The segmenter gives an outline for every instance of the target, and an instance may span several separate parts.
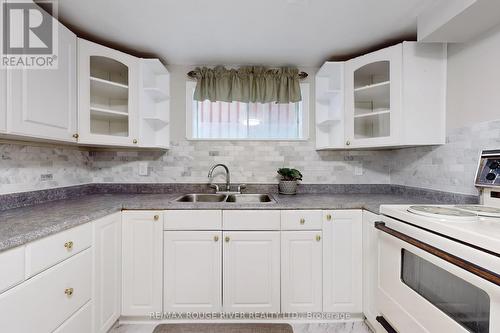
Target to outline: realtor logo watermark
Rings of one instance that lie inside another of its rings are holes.
[[[37,2],[43,6],[45,11],[36,4],[30,1],[22,0],[8,0],[2,4],[1,52],[0,68],[43,69],[57,69],[58,62],[57,57],[58,46],[57,39],[57,22],[52,16],[56,17],[57,4],[54,0]]]

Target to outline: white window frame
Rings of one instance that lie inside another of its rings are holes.
[[[309,113],[310,102],[309,98],[310,94],[310,83],[300,83],[300,87],[302,96],[302,113],[303,117],[302,122],[302,128],[303,138],[286,139],[272,138],[265,139],[267,138],[194,138],[192,132],[193,126],[192,122],[193,118],[193,96],[196,85],[196,82],[192,81],[186,81],[186,139],[192,141],[308,141],[309,139],[310,111]]]

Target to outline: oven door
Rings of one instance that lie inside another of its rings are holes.
[[[376,223],[376,228],[379,229],[379,248],[378,252],[379,268],[378,305],[383,318],[398,332],[404,333],[423,332],[444,332],[449,333],[460,332],[489,333],[500,332],[500,278],[498,274],[500,270],[500,258],[496,256],[401,222],[384,217],[384,221]],[[476,265],[470,265],[471,259]]]

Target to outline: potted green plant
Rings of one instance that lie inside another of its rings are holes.
[[[276,171],[280,177],[279,186],[279,193],[284,194],[291,195],[296,194],[298,185],[297,181],[302,180],[302,176],[301,172],[296,169],[290,168],[281,168]]]

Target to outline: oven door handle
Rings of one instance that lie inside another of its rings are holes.
[[[375,223],[375,228],[401,240],[450,263],[486,280],[500,287],[500,275],[449,253],[402,233],[386,226],[384,222],[379,221]]]

